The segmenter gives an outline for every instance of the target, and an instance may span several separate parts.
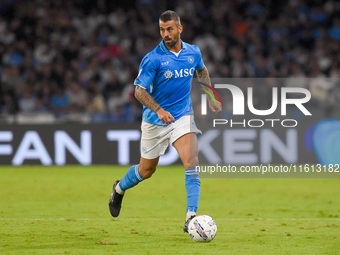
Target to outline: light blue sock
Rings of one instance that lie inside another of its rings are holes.
[[[187,212],[194,212],[196,213],[198,206],[200,194],[200,182],[199,175],[198,171],[194,168],[190,169],[186,169],[185,172],[186,173],[185,178],[185,183],[187,195]]]
[[[123,178],[120,180],[119,185],[122,191],[124,191],[135,186],[140,182],[144,180],[143,179],[139,173],[138,168],[139,165],[133,165],[135,166],[131,166]]]

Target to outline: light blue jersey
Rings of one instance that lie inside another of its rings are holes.
[[[143,87],[163,109],[171,113],[173,117],[177,120],[183,116],[189,114],[193,114],[192,104],[190,99],[191,83],[195,70],[201,70],[204,66],[201,53],[199,49],[196,45],[191,45],[181,41],[182,45],[182,49],[177,56],[172,52],[167,49],[162,40],[158,46],[144,57],[140,65],[138,75],[133,84]],[[159,125],[168,125],[161,122],[157,115],[144,105],[143,107],[143,120],[149,123]]]

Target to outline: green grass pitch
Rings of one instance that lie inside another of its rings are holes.
[[[340,254],[340,179],[202,179],[200,204],[198,213],[211,215],[218,225],[217,237],[211,243],[195,243],[182,230],[185,215],[186,199],[184,181],[184,170],[181,166],[159,167],[154,176],[128,191],[124,199],[121,214],[116,220],[112,218],[108,209],[108,202],[114,180],[122,178],[128,167],[108,166],[92,166],[86,167],[76,166],[48,167],[28,166],[26,167],[0,167],[0,254],[333,254]]]

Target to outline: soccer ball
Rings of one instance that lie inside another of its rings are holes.
[[[190,236],[194,241],[199,242],[209,242],[215,238],[217,231],[217,226],[215,222],[210,216],[206,215],[199,215],[195,217],[189,222],[188,228],[188,232]]]

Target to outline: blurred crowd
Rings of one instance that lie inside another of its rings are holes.
[[[89,114],[92,121],[132,121],[141,118],[141,106],[133,96],[134,89],[133,82],[136,76],[141,59],[160,42],[158,19],[162,11],[169,9],[174,10],[180,15],[184,29],[182,36],[183,41],[198,45],[202,52],[205,63],[212,77],[287,77],[312,78],[321,77],[340,78],[340,2],[335,0],[280,0],[276,1],[264,0],[241,0],[225,1],[221,0],[201,1],[180,0],[174,1],[138,0],[115,1],[107,0],[58,0],[3,0],[0,4],[0,73],[1,77],[0,98],[0,112],[2,116],[20,113],[53,113],[58,119],[68,114]]]

